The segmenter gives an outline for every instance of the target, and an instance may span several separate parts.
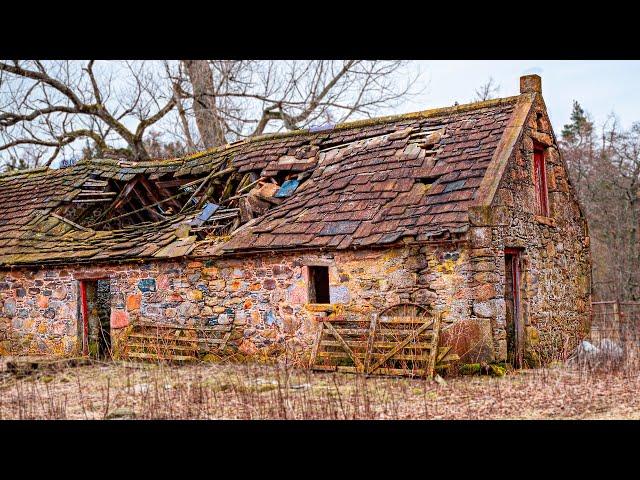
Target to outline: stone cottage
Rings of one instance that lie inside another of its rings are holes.
[[[85,160],[67,168],[19,171],[0,175],[0,353],[70,355],[117,349],[118,339],[137,321],[180,326],[229,325],[228,349],[249,355],[309,352],[319,319],[338,309],[343,315],[366,316],[396,304],[413,303],[441,316],[444,327],[443,341],[454,344],[461,357],[535,365],[571,352],[587,328],[590,294],[589,237],[586,222],[560,156],[541,93],[541,78],[532,74],[521,78],[518,96],[248,139],[178,159],[133,163],[107,159]]]

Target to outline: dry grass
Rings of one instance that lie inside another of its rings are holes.
[[[622,368],[610,374],[572,366],[513,372],[502,378],[480,377],[464,377],[449,379],[444,385],[429,381],[401,378],[364,377],[347,374],[317,373],[265,365],[204,364],[184,366],[112,363],[71,368],[55,373],[41,373],[19,379],[7,373],[0,373],[0,419],[94,419],[117,418],[158,419],[566,419],[599,418],[640,418],[640,377],[636,368]]]

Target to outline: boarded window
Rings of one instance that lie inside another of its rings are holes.
[[[534,149],[534,181],[536,196],[536,214],[544,216],[549,216],[548,197],[545,156],[544,147],[535,144]]]
[[[330,303],[329,286],[329,274],[327,266],[309,266],[309,303],[317,303],[326,304]]]

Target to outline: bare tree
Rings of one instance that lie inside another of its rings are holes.
[[[144,136],[148,128],[157,123],[175,108],[176,100],[170,81],[164,80],[144,62],[123,62],[118,64],[119,69],[95,70],[95,60],[85,61],[24,61],[0,62],[0,152],[8,153],[8,164],[16,166],[22,162],[31,166],[50,165],[66,147],[79,140],[91,140],[102,155],[122,157],[132,160],[145,160],[150,158],[144,143]]]
[[[50,165],[59,157],[73,159],[91,155],[121,158],[138,161],[153,158],[157,153],[208,148],[266,132],[302,128],[322,122],[335,123],[355,116],[368,117],[383,109],[396,106],[415,92],[416,75],[402,74],[408,62],[394,61],[269,61],[195,60],[152,62],[98,62],[92,61],[0,61],[0,161],[14,168]],[[154,131],[153,138],[149,139],[150,126]],[[171,147],[162,148],[163,141]]]
[[[268,131],[295,130],[319,123],[335,123],[344,121],[355,115],[369,117],[382,109],[395,106],[414,92],[417,76],[405,76],[402,82],[397,75],[408,63],[400,61],[360,61],[356,60],[334,61],[274,61],[186,60],[181,63],[188,76],[180,76],[175,79],[182,97],[191,99],[201,146],[207,148],[249,136],[259,135]]]
[[[191,95],[185,94],[192,99],[192,107],[196,122],[203,146],[207,148],[219,145],[225,143],[225,130],[222,118],[217,107],[217,97],[219,93],[214,83],[214,79],[211,68],[206,60],[186,60],[182,62],[187,72],[192,89]],[[184,88],[179,90],[184,92]]]
[[[592,120],[575,101],[570,123],[563,128],[560,146],[589,224],[593,265],[593,295],[598,300],[616,298],[627,300],[640,300],[640,124],[636,123],[628,130],[623,130],[612,115],[602,127],[602,135],[598,139]]]
[[[488,81],[475,90],[475,94],[474,101],[480,102],[496,98],[497,94],[499,93],[500,87],[495,81],[493,77],[489,77]]]

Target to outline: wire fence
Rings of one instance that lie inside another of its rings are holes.
[[[592,302],[591,315],[591,325],[590,338],[594,341],[600,341],[605,338],[619,342],[633,342],[637,343],[640,337],[639,333],[640,325],[640,302],[623,302],[615,300],[613,301],[606,301]]]
[[[578,350],[577,358],[579,362],[591,367],[614,369],[624,366],[635,368],[640,362],[640,302],[612,300],[592,302],[590,322],[591,326],[588,338],[583,342]]]

